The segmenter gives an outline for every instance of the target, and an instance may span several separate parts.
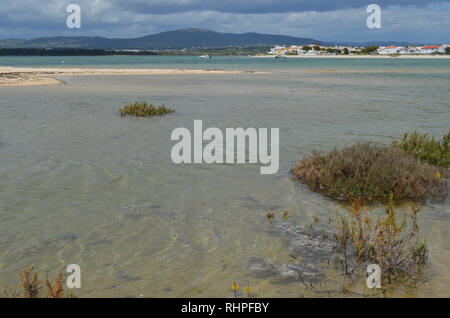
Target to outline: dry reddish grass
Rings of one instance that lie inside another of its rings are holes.
[[[428,250],[426,242],[419,239],[419,228],[417,222],[417,215],[420,208],[416,205],[412,205],[411,212],[408,219],[404,214],[404,218],[399,220],[394,209],[392,195],[385,209],[386,215],[374,219],[368,208],[362,207],[360,200],[352,203],[353,210],[349,217],[342,215],[338,215],[335,233],[338,249],[344,256],[344,267],[346,274],[351,274],[349,268],[358,268],[362,264],[378,264],[382,270],[382,279],[389,283],[393,281],[400,281],[405,284],[414,285],[427,278],[427,268]]]
[[[420,199],[430,196],[445,196],[447,191],[445,178],[449,176],[448,169],[434,166],[416,159],[414,156],[405,154],[402,150],[392,147],[369,144],[359,144],[339,150],[333,150],[327,153],[313,152],[311,156],[298,163],[292,171],[294,178],[308,185],[311,190],[321,193],[331,198],[354,201],[362,198],[367,202],[378,200],[386,201],[391,192],[396,199]]]
[[[21,288],[22,292],[15,291],[12,295],[13,298],[65,298],[63,275],[63,269],[60,270],[54,282],[52,282],[48,279],[48,275],[46,275],[45,285],[47,286],[47,293],[44,295],[41,293],[43,284],[39,281],[38,274],[34,272],[34,265],[27,267],[20,273],[20,276],[22,281]],[[71,298],[75,297],[71,292],[67,297]],[[6,297],[8,295],[5,290]]]

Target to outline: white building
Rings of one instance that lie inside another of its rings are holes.
[[[359,47],[353,47],[349,50],[349,54],[352,55],[357,54],[361,52],[361,48]]]
[[[420,49],[416,47],[408,47],[406,50],[405,54],[420,54]]]
[[[440,45],[429,45],[420,48],[420,53],[423,54],[430,54],[437,53],[438,51],[441,47]]]
[[[402,46],[390,46],[388,47],[381,47],[377,50],[378,54],[382,55],[399,54],[406,54],[408,49]]]
[[[450,44],[444,44],[438,49],[438,53],[442,53],[445,54],[446,52],[446,48],[449,48],[450,46]]]
[[[273,55],[279,55],[281,50],[286,50],[286,47],[284,46],[276,45],[275,47],[270,50],[268,54]]]

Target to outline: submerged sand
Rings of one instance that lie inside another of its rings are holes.
[[[82,68],[28,68],[6,67],[0,67],[0,86],[23,86],[46,85],[54,85],[63,83],[59,80],[52,78],[52,76],[68,76],[111,75],[162,75],[185,74],[232,74],[257,73],[253,71],[236,71],[213,69],[187,70],[188,69],[116,69]]]

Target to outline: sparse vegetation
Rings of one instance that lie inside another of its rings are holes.
[[[123,108],[119,109],[121,116],[132,115],[130,116],[143,117],[161,116],[175,112],[173,109],[167,107],[163,104],[157,107],[144,101],[139,101],[131,104],[125,105]]]
[[[361,199],[370,202],[375,200],[386,201],[390,192],[397,199],[422,199],[428,196],[446,196],[446,182],[444,178],[448,177],[448,170],[433,166],[427,163],[423,162],[395,147],[367,144],[359,144],[339,150],[335,149],[327,153],[313,152],[311,156],[298,163],[292,171],[295,179],[305,183],[312,190],[333,198],[353,201]]]
[[[328,231],[316,216],[312,215],[314,221],[309,227],[293,225],[291,221],[286,220],[271,223],[274,227],[282,230],[290,248],[290,255],[293,259],[287,264],[278,265],[270,260],[255,262],[254,270],[267,270],[283,277],[301,281],[308,290],[322,295],[326,292],[329,297],[350,294],[364,296],[362,297],[380,295],[391,289],[395,290],[402,285],[412,289],[426,282],[431,276],[430,265],[428,259],[428,247],[426,239],[420,236],[418,221],[419,205],[411,202],[411,211],[401,212],[394,207],[394,198],[391,193],[383,211],[379,209],[373,210],[366,206],[363,200],[353,200],[350,211],[338,212],[336,219],[329,218],[328,224],[334,227],[334,231]],[[362,282],[366,286],[368,270],[370,264],[378,265],[380,269],[380,289],[362,291],[358,288]],[[328,269],[337,270],[342,273],[341,280],[336,280],[325,273],[318,264],[328,264]],[[313,276],[304,276],[305,267]],[[331,289],[324,290],[325,285],[329,285]],[[315,289],[316,284],[320,289]]]
[[[247,294],[247,298],[252,298],[253,296],[253,287],[249,285],[245,287],[244,290]]]
[[[234,297],[237,297],[238,293],[239,293],[240,287],[236,281],[235,281],[232,286],[232,290],[234,293]]]
[[[43,283],[39,280],[38,275],[34,270],[35,270],[33,265],[26,268],[20,272],[20,277],[22,282],[20,286],[20,291],[15,290],[10,297],[17,298],[63,298],[67,297],[71,298],[76,297],[71,293],[66,296],[63,285],[63,270],[61,269],[53,282],[48,279],[48,275],[46,275],[45,286],[48,288],[45,294],[42,293],[43,287]],[[10,296],[6,291],[5,292],[6,296]]]
[[[388,203],[385,208],[385,215],[375,220],[370,214],[370,211],[362,206],[360,201],[354,201],[351,216],[338,215],[335,233],[338,251],[342,257],[342,263],[345,274],[350,274],[358,268],[364,268],[369,264],[378,264],[382,271],[382,280],[388,283],[396,281],[413,285],[426,278],[428,251],[426,241],[419,238],[419,228],[417,222],[417,215],[420,208],[416,205],[412,205],[409,222],[405,214],[403,220],[399,221],[393,206],[393,196],[391,195]]]
[[[373,54],[378,50],[379,46],[368,46],[370,47],[366,47],[362,49],[361,50],[361,54]]]
[[[393,147],[401,149],[405,154],[410,154],[423,161],[425,161],[431,164],[446,166],[450,166],[450,131],[445,135],[444,135],[442,140],[438,141],[426,134],[420,134],[415,130],[412,134],[406,133],[400,141],[394,141]]]

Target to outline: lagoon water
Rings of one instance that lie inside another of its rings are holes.
[[[332,230],[329,218],[348,207],[311,192],[291,179],[290,170],[296,162],[314,149],[327,150],[361,141],[389,143],[407,131],[419,130],[440,138],[450,127],[450,60],[376,59],[286,59],[219,57],[208,61],[192,57],[1,57],[1,66],[57,66],[84,67],[209,68],[255,70],[267,70],[264,74],[231,74],[59,77],[65,84],[57,86],[0,88],[0,287],[13,288],[19,284],[19,270],[33,263],[42,277],[47,271],[52,278],[63,265],[74,263],[81,265],[83,287],[74,293],[82,297],[178,297],[232,297],[231,286],[235,280],[242,286],[251,285],[258,297],[329,296],[328,292],[339,288],[341,275],[332,269],[326,271],[327,282],[310,291],[300,282],[255,273],[249,268],[253,259],[262,258],[285,264],[292,261],[287,243],[281,236],[274,235],[265,214],[272,210],[279,221],[284,210],[289,211],[291,223],[309,226],[317,216],[323,225]],[[231,127],[280,128],[280,169],[276,175],[260,175],[258,165],[174,165],[170,158],[172,130],[178,127],[193,129],[194,119],[202,119],[204,127]],[[390,290],[387,296],[425,296],[450,297],[450,199],[440,202],[425,202],[420,213],[419,226],[430,247],[431,280],[416,289],[401,287]],[[176,108],[176,113],[161,118],[141,119],[119,117],[118,108],[139,98]],[[357,292],[369,293],[363,278],[350,287]]]

